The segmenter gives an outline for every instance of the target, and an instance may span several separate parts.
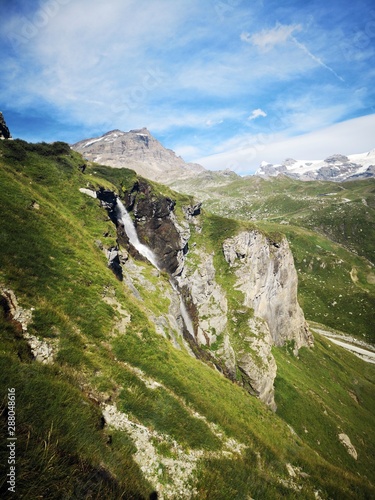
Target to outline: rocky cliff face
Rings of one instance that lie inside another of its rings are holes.
[[[11,135],[9,129],[6,124],[3,114],[0,111],[0,139],[7,139],[11,138]]]
[[[216,367],[232,380],[242,384],[250,393],[258,397],[275,410],[274,383],[277,367],[271,351],[273,345],[281,346],[290,341],[296,355],[301,347],[312,345],[312,339],[297,299],[297,276],[292,255],[285,237],[274,241],[257,231],[242,232],[222,242],[222,251],[236,290],[242,298],[242,303],[228,305],[230,289],[218,280],[214,256],[203,247],[195,244],[189,249],[188,243],[192,230],[200,234],[200,205],[182,207],[183,217],[176,218],[174,201],[154,192],[152,186],[140,178],[124,195],[124,203],[134,217],[134,222],[140,242],[150,247],[156,256],[159,267],[171,276],[173,303],[173,315],[180,318],[175,325],[186,339],[195,355]],[[118,241],[136,258],[142,258],[130,244],[123,226],[116,217],[117,194],[102,190],[96,193],[117,226]],[[178,301],[183,301],[191,317],[188,321],[178,309]],[[120,273],[126,280],[131,269],[127,262],[125,271]],[[165,320],[158,319],[160,328]],[[190,328],[186,324],[191,320]]]
[[[286,341],[294,341],[296,351],[303,346],[309,345],[313,341],[297,299],[297,292],[298,280],[293,258],[287,240],[284,238],[277,242],[270,241],[262,234],[256,231],[242,233],[225,241],[223,245],[224,256],[229,265],[234,268],[237,279],[236,287],[244,294],[244,304],[253,309],[255,314],[266,321],[274,344],[281,347]]]
[[[125,193],[125,204],[127,209],[132,211],[134,215],[134,221],[140,241],[151,248],[156,253],[161,268],[174,276],[181,273],[184,259],[184,255],[187,251],[187,245],[190,235],[189,225],[186,221],[178,222],[174,212],[175,205],[175,201],[167,197],[161,196],[155,193],[150,185],[146,181],[140,180],[133,185],[133,187]]]
[[[72,149],[78,151],[88,160],[118,168],[125,167],[133,169],[140,175],[149,179],[162,182],[165,184],[174,180],[191,177],[205,170],[200,165],[187,163],[180,157],[179,157],[171,150],[164,148],[160,142],[156,140],[146,128],[124,132],[117,130],[111,131],[100,137],[91,139],[84,140],[72,145]]]
[[[282,346],[288,341],[292,343],[296,355],[300,347],[312,345],[312,338],[297,300],[297,276],[292,255],[285,238],[275,243],[256,230],[242,233],[223,241],[223,251],[225,259],[235,277],[235,288],[242,293],[243,299],[241,307],[234,310],[228,306],[228,291],[218,284],[213,256],[207,253],[201,248],[195,248],[187,255],[184,268],[179,280],[180,286],[188,289],[197,314],[196,343],[205,346],[218,359],[224,364],[231,377],[238,380],[239,372],[241,384],[275,410],[273,385],[277,368],[271,349],[273,345]]]
[[[196,312],[196,339],[197,344],[205,347],[217,361],[224,365],[228,377],[239,382],[252,394],[258,397],[275,410],[274,391],[273,383],[276,376],[276,364],[271,352],[273,342],[266,322],[261,319],[253,316],[246,307],[238,310],[231,310],[228,304],[227,291],[218,284],[212,254],[208,254],[202,249],[195,248],[192,253],[195,261],[199,261],[199,265],[191,265],[188,255],[182,275],[177,279],[180,286],[188,290]]]

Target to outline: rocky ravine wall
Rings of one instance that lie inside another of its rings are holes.
[[[298,282],[292,254],[285,238],[278,242],[272,242],[257,230],[241,233],[224,241],[223,250],[225,259],[235,275],[235,288],[243,293],[243,310],[229,311],[226,291],[217,282],[213,256],[202,249],[193,248],[194,261],[200,261],[198,265],[191,265],[188,253],[186,257],[184,269],[178,279],[179,285],[188,289],[197,312],[196,340],[198,344],[207,346],[215,356],[223,361],[232,379],[238,378],[237,371],[241,374],[242,383],[249,392],[257,396],[272,408],[276,408],[274,397],[274,380],[276,376],[276,363],[271,351],[273,345],[281,346],[288,341],[293,342],[295,355],[300,347],[312,345],[312,337],[297,299],[297,288]]]
[[[190,265],[188,257],[183,273],[178,279],[179,285],[188,289],[197,312],[197,321],[196,342],[209,348],[213,356],[224,364],[231,379],[238,380],[238,370],[243,385],[250,393],[258,397],[275,411],[274,390],[273,382],[276,376],[276,363],[272,355],[271,350],[273,343],[267,324],[260,318],[250,317],[247,310],[233,311],[229,310],[226,292],[216,281],[216,272],[213,261],[213,254],[207,254],[203,249],[194,249],[195,258],[200,258],[200,264],[196,268]],[[232,323],[241,325],[233,331],[229,324],[230,319]],[[246,317],[245,323],[240,316]]]
[[[161,268],[167,271],[181,290],[194,324],[194,339],[197,349],[193,348],[195,355],[208,362],[212,362],[230,379],[240,381],[247,390],[275,409],[274,392],[274,383],[277,367],[271,351],[273,345],[281,346],[287,341],[293,341],[295,355],[300,347],[311,345],[312,339],[297,299],[297,276],[292,255],[286,239],[274,243],[257,231],[243,232],[223,242],[223,254],[235,277],[235,288],[243,293],[243,306],[241,310],[229,310],[226,290],[218,283],[213,255],[196,246],[189,250],[190,226],[194,225],[196,231],[201,231],[199,224],[200,206],[184,207],[185,220],[178,220],[174,212],[175,204],[171,199],[155,194],[145,180],[139,180],[125,195],[125,204],[128,210],[132,210],[135,216],[135,223],[140,241],[150,247],[156,255]],[[130,247],[122,226],[118,225],[119,242],[128,246],[130,253],[139,258]],[[110,199],[115,194],[106,192]]]

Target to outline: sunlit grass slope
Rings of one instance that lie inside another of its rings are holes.
[[[275,396],[280,409],[276,414],[241,388],[157,333],[153,318],[158,307],[164,310],[168,301],[168,277],[158,273],[146,263],[138,264],[137,271],[155,287],[139,287],[139,294],[134,294],[126,283],[118,281],[107,266],[106,257],[96,241],[101,240],[108,247],[116,243],[115,228],[97,201],[80,193],[79,188],[104,186],[120,192],[135,181],[135,172],[92,165],[81,173],[82,158],[62,143],[33,145],[18,141],[1,141],[0,146],[1,223],[0,238],[0,285],[14,291],[21,307],[34,310],[28,332],[58,347],[54,363],[47,366],[33,360],[19,327],[0,308],[0,342],[1,418],[2,436],[6,439],[6,396],[8,386],[16,389],[17,433],[17,496],[21,498],[148,499],[156,487],[137,457],[141,451],[128,431],[111,428],[102,420],[103,404],[114,405],[137,428],[148,434],[160,463],[157,489],[173,484],[175,479],[165,472],[165,460],[177,460],[178,453],[195,460],[187,491],[196,499],[371,498],[375,496],[372,473],[375,468],[375,453],[372,421],[374,368],[317,338],[314,349],[302,349],[298,360],[286,348],[275,352],[279,367]],[[223,235],[223,220],[207,215],[203,229],[215,253],[215,244]],[[1,497],[6,498],[7,451],[4,438],[1,442]],[[359,453],[355,461],[337,439],[340,431],[347,433]],[[179,212],[188,198],[174,194]],[[231,232],[247,226],[230,222]],[[184,498],[176,490],[174,498]]]

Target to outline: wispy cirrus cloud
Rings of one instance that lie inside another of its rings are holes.
[[[302,43],[298,41],[295,37],[291,35],[290,37],[293,42],[302,50],[315,62],[322,67],[326,69],[332,73],[336,78],[343,82],[346,81],[341,76],[337,74],[335,70],[323,62],[322,59],[315,55]]]
[[[303,31],[302,25],[298,24],[290,25],[284,25],[277,23],[275,27],[271,29],[265,29],[252,35],[248,33],[242,33],[240,37],[243,42],[252,44],[263,52],[267,52],[278,46],[282,45],[289,41],[293,43],[318,65],[329,71],[338,79],[343,82],[344,80],[335,70],[328,65],[319,57],[311,52],[306,45],[299,41],[294,35],[294,33]]]
[[[275,27],[271,29],[264,29],[259,32],[252,35],[246,32],[242,33],[240,37],[242,41],[253,44],[254,45],[264,52],[271,50],[276,46],[286,43],[291,37],[294,32],[298,32],[302,30],[302,26],[300,24],[288,25],[284,25],[277,23]]]

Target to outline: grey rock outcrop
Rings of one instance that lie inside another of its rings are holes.
[[[0,286],[0,295],[1,305],[4,311],[5,317],[13,323],[22,333],[22,335],[29,345],[32,355],[35,360],[44,364],[49,364],[53,362],[55,353],[55,347],[31,334],[28,331],[28,326],[32,319],[32,310],[25,309],[19,306],[17,299],[13,291],[7,288]]]
[[[215,270],[213,262],[213,256],[200,251],[200,264],[193,272],[186,270],[183,278],[179,280],[179,284],[180,288],[187,287],[197,311],[199,320],[198,322],[196,338],[198,343],[209,346],[214,343],[221,334],[225,331],[227,323],[227,314],[228,308],[225,293],[215,280]]]
[[[250,331],[255,333],[252,335],[243,335],[242,340],[243,347],[238,349],[237,354],[237,364],[242,376],[243,385],[250,393],[258,397],[272,409],[276,411],[276,404],[274,398],[274,379],[276,378],[277,368],[276,362],[271,352],[272,346],[272,339],[267,324],[259,318],[250,318],[249,323]]]
[[[32,319],[32,311],[23,308],[19,306],[17,299],[14,292],[10,289],[2,286],[0,286],[0,294],[1,304],[4,311],[5,318],[17,323],[23,332],[27,332],[27,328]]]
[[[117,246],[115,247],[110,247],[107,251],[108,266],[114,273],[117,278],[121,281],[123,280],[123,274],[122,265],[121,267],[123,257],[121,252],[120,252],[118,247]]]
[[[264,402],[272,409],[276,409],[274,398],[274,380],[276,376],[276,364],[271,349],[273,344],[267,324],[261,318],[249,318],[246,324],[241,326],[236,333],[236,339],[231,338],[230,329],[228,323],[228,314],[232,316],[233,312],[229,311],[226,292],[217,282],[213,256],[202,249],[194,249],[194,257],[200,261],[197,267],[191,266],[188,258],[182,275],[178,280],[179,286],[188,290],[196,312],[196,343],[205,346],[218,362],[224,365],[226,374],[233,380],[239,379],[236,372],[240,371],[242,384],[251,394],[256,396]],[[243,311],[239,311],[230,319],[237,324],[238,315],[243,315]]]
[[[11,135],[8,127],[7,126],[3,115],[1,111],[0,114],[0,138],[1,140],[6,139],[10,139],[11,137]]]
[[[349,455],[353,457],[356,461],[358,458],[358,454],[350,439],[348,435],[344,433],[340,433],[338,436],[339,440],[343,445],[346,449]]]
[[[293,258],[287,241],[284,237],[278,242],[271,242],[262,233],[255,231],[241,233],[236,236],[226,240],[223,245],[225,259],[235,270],[237,278],[236,288],[244,294],[244,305],[253,309],[255,314],[266,321],[274,344],[281,347],[286,341],[294,341],[296,353],[300,347],[311,345],[312,339],[303,312],[298,303],[297,296],[298,280]]]

